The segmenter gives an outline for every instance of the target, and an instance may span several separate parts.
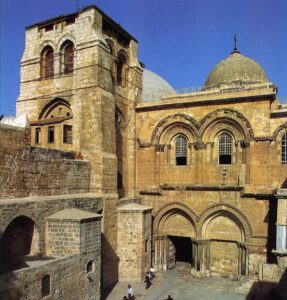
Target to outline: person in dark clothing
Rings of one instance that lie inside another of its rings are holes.
[[[148,272],[145,277],[146,289],[147,289],[151,286],[151,282],[150,277]]]
[[[173,299],[169,294],[166,300],[173,300]]]

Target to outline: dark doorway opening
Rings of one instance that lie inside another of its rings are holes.
[[[175,248],[175,261],[188,263],[192,265],[192,243],[191,238],[187,237],[175,236],[169,236],[170,241],[172,242]]]

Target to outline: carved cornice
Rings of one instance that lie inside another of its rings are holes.
[[[250,146],[250,142],[248,139],[247,141],[245,140],[241,141],[240,140],[240,144],[242,148],[249,148]]]
[[[138,141],[139,148],[146,148],[151,147],[151,144],[140,140],[141,139],[137,138],[137,143]]]
[[[162,193],[160,191],[146,190],[142,190],[138,192],[140,193],[138,194],[143,195],[158,196],[162,196]]]
[[[260,142],[271,141],[269,142],[274,141],[274,138],[271,136],[256,136],[258,137],[254,137],[254,139],[256,142]]]
[[[167,184],[163,184],[159,187],[163,190],[183,190],[190,191],[195,190],[216,191],[242,191],[243,189],[243,187],[237,186],[220,186],[222,185],[212,186],[194,185],[179,185]]]
[[[155,145],[155,151],[158,152],[164,152],[164,149],[165,145],[161,144],[157,145]]]

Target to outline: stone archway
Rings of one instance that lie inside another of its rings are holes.
[[[236,278],[240,275],[246,275],[247,253],[247,249],[245,242],[250,238],[251,232],[250,224],[245,216],[237,209],[229,205],[216,205],[209,208],[201,215],[200,222],[202,240],[205,241],[205,246],[203,259],[204,265],[200,267],[212,275],[228,276]]]
[[[39,250],[39,236],[37,230],[36,230],[34,221],[30,218],[26,216],[21,215],[12,220],[8,225],[5,230],[1,238],[0,243],[0,274],[3,273],[21,268],[26,267],[26,264],[24,260],[25,255],[29,255],[38,254]]]
[[[184,205],[179,203],[172,203],[162,208],[155,217],[153,230],[154,234],[153,245],[154,243],[154,252],[153,263],[156,267],[158,269],[166,270],[174,267],[177,261],[187,262],[192,267],[194,263],[192,240],[197,236],[196,221],[196,214],[191,209]]]

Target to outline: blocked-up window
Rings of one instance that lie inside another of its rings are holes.
[[[54,76],[54,51],[52,47],[51,46],[47,46],[42,52],[41,59],[41,78],[50,78]]]
[[[287,132],[283,135],[281,143],[282,152],[281,153],[281,158],[282,164],[287,164]]]
[[[73,73],[74,67],[74,46],[72,42],[69,41],[65,43],[64,44],[62,47],[62,73],[65,74],[69,74]]]
[[[55,126],[49,126],[48,129],[48,143],[54,143],[55,136],[54,127]]]
[[[70,125],[64,125],[63,132],[63,142],[68,144],[72,144],[72,126]]]
[[[187,165],[187,138],[182,135],[180,135],[176,137],[175,144],[175,159],[176,165]]]
[[[222,132],[219,137],[219,141],[218,146],[219,144],[219,164],[227,164],[227,165],[232,163],[232,136],[227,132]]]
[[[42,279],[42,297],[44,297],[50,295],[50,277],[49,275],[45,275]]]
[[[35,144],[41,144],[41,128],[37,127],[39,128],[35,128]]]

